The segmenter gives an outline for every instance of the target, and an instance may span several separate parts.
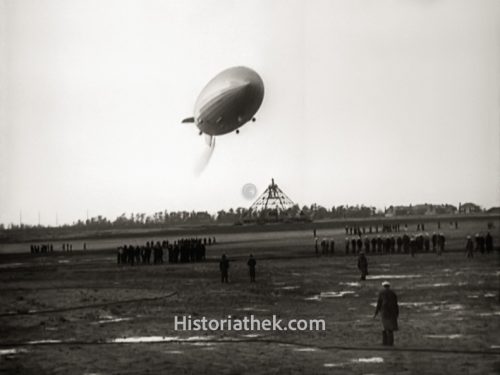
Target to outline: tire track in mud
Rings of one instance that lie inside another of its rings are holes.
[[[94,308],[98,308],[116,305],[132,303],[141,302],[152,301],[164,299],[177,295],[177,292],[172,292],[170,294],[152,297],[147,297],[143,298],[122,300],[116,301],[112,301],[94,304],[81,305],[65,307],[54,309],[37,310],[19,311],[3,313],[0,314],[0,317],[10,317],[24,315],[33,315],[54,313],[70,311],[83,309]]]

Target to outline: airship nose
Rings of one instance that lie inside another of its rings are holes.
[[[247,97],[251,97],[255,96],[259,94],[261,90],[261,86],[258,83],[251,80],[245,80],[239,82],[235,84],[234,88],[230,90],[233,93],[237,93],[243,95]]]
[[[223,98],[227,100],[247,100],[255,95],[256,91],[257,91],[255,85],[250,81],[244,80],[246,81],[239,81],[231,82],[229,86],[225,89],[221,91],[219,95],[220,95],[219,99]]]

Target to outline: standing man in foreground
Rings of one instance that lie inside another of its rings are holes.
[[[387,280],[382,283],[384,289],[379,294],[378,300],[374,316],[374,319],[380,311],[381,313],[381,318],[384,330],[383,331],[383,345],[393,346],[394,342],[393,331],[398,331],[398,325],[397,320],[399,313],[398,303],[396,294],[390,289],[390,284]]]

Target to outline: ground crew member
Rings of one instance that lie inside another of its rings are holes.
[[[361,276],[360,280],[366,280],[366,276],[368,273],[368,264],[367,259],[365,255],[364,251],[360,251],[358,258],[358,268],[361,272]]]
[[[382,283],[384,289],[379,293],[374,319],[380,311],[383,328],[383,345],[392,346],[394,342],[393,332],[398,330],[398,325],[397,321],[399,314],[399,308],[396,294],[390,289],[390,284],[387,280]]]
[[[256,272],[255,271],[256,261],[251,253],[248,261],[247,264],[249,268],[250,280],[251,282],[255,282],[255,276]]]
[[[228,283],[228,276],[229,262],[224,253],[221,258],[220,264],[221,280],[222,283]]]
[[[473,258],[473,253],[474,247],[471,236],[467,236],[466,251],[466,258]]]

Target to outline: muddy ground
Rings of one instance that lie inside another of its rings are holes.
[[[287,236],[282,233],[259,235],[254,242],[247,232],[242,237],[220,238],[217,245],[208,248],[208,259],[204,263],[148,266],[116,266],[114,252],[103,250],[35,256],[27,254],[0,254],[0,373],[55,374],[140,374],[148,373],[175,374],[207,373],[226,374],[352,374],[494,374],[500,372],[499,251],[488,255],[476,254],[473,260],[467,260],[463,251],[442,254],[419,254],[414,258],[404,254],[368,255],[370,276],[360,283],[355,257],[343,255],[340,245],[341,232],[326,233],[338,237],[339,242],[335,256],[314,256],[310,232]],[[325,319],[326,331],[277,332],[179,331],[174,330],[174,316],[186,316],[196,318],[223,319],[230,315],[235,319],[245,317],[291,319]],[[389,279],[400,300],[400,331],[395,334],[395,348],[381,346],[381,322],[373,318],[374,306],[381,281]],[[232,258],[229,284],[220,284],[217,260],[224,251]],[[463,230],[446,233],[452,250],[463,248],[465,232],[477,230],[466,226]],[[257,258],[257,283],[249,284],[246,261],[251,251]]]

